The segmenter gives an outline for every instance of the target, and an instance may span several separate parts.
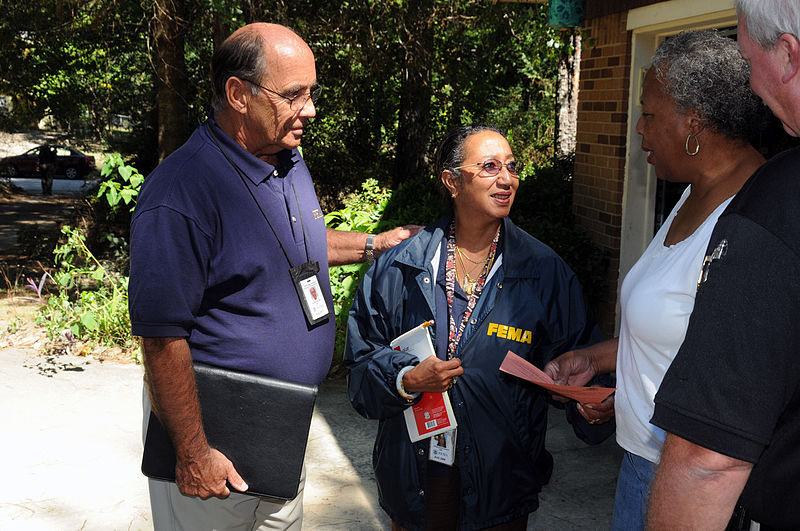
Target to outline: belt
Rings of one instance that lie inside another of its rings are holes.
[[[752,530],[767,531],[780,531],[779,528],[770,526],[756,522],[751,518],[748,510],[744,506],[737,504],[734,510],[731,518],[725,531],[748,531]]]

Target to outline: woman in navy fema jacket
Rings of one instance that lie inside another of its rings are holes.
[[[520,167],[504,135],[492,126],[463,126],[449,133],[437,150],[436,171],[452,200],[453,214],[380,256],[366,274],[351,309],[344,360],[349,369],[349,397],[354,408],[364,417],[380,420],[373,458],[381,505],[392,519],[394,529],[526,529],[528,514],[538,508],[538,491],[549,481],[553,460],[544,447],[548,401],[544,390],[498,370],[509,349],[541,368],[556,355],[602,339],[585,303],[579,282],[567,265],[548,247],[515,226],[508,217],[519,182]],[[456,437],[448,439],[454,450],[452,466],[430,459],[438,440],[411,441],[402,412],[427,392],[448,392],[457,422]],[[388,344],[396,337],[428,320],[434,320],[433,341],[437,355],[420,362],[413,354],[391,349]],[[568,408],[568,416],[584,441],[598,428],[600,440],[613,432],[613,426],[591,427]]]

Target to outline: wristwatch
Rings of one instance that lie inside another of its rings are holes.
[[[366,239],[365,246],[365,254],[366,262],[371,264],[374,260],[374,254],[373,250],[374,240],[375,236],[371,234],[368,234]]]

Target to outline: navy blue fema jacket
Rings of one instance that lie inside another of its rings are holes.
[[[509,349],[539,367],[563,352],[603,339],[589,311],[576,276],[554,251],[505,219],[501,267],[487,283],[455,353],[461,359],[464,373],[449,393],[458,425],[456,460],[461,475],[461,529],[479,529],[500,524],[523,516],[538,508],[538,492],[549,479],[553,460],[544,448],[547,419],[547,395],[536,386],[498,370]],[[396,378],[401,368],[418,363],[414,355],[390,349],[390,340],[435,316],[434,267],[430,264],[441,244],[448,219],[443,219],[391,250],[381,255],[367,272],[354,301],[349,318],[344,363],[350,370],[348,381],[349,398],[354,408],[364,417],[380,420],[372,458],[382,507],[394,521],[411,530],[425,528],[425,492],[429,439],[411,444],[402,412],[409,405],[396,391]]]

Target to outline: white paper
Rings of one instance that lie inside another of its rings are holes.
[[[419,403],[408,407],[404,412],[405,418],[410,439],[413,442],[455,429],[457,425],[448,394],[444,393],[425,393]],[[434,321],[427,321],[398,337],[390,343],[391,347],[396,350],[412,353],[421,361],[436,354],[427,328],[432,325]]]

